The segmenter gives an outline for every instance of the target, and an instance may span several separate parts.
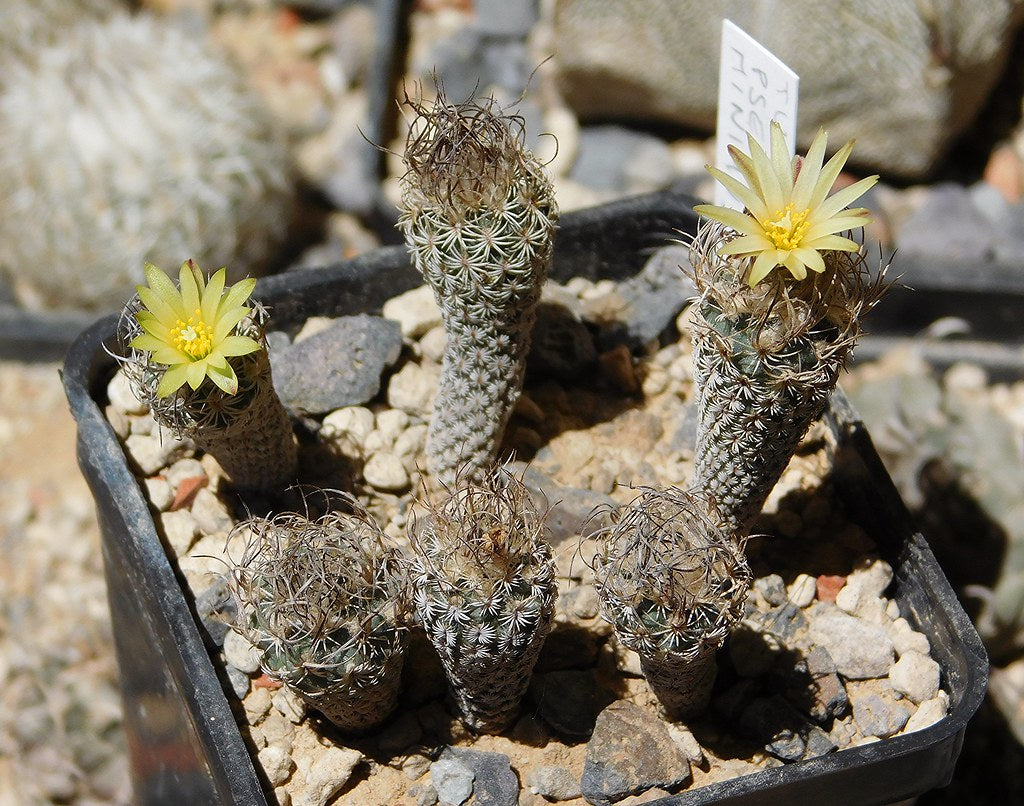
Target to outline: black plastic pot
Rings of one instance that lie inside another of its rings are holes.
[[[196,617],[159,540],[140,488],[103,413],[104,389],[114,367],[102,344],[113,335],[115,321],[110,316],[91,327],[73,344],[65,363],[64,384],[78,428],[78,460],[96,499],[102,533],[106,574],[120,669],[136,798],[143,803],[266,804],[260,781],[200,635]],[[868,530],[895,571],[893,595],[906,619],[929,636],[951,701],[949,716],[924,731],[719,783],[658,802],[662,804],[883,804],[907,798],[950,782],[966,724],[982,701],[988,664],[981,642],[923,539],[914,528],[863,427],[841,394],[836,394],[826,419],[838,438],[834,485],[853,519]],[[558,238],[553,276],[621,279],[638,273],[650,251],[681,231],[692,231],[695,224],[691,198],[664,192],[564,216]],[[261,281],[255,295],[271,306],[274,327],[292,331],[310,315],[336,315],[378,311],[385,300],[420,283],[402,247],[389,247],[328,269],[298,272]]]

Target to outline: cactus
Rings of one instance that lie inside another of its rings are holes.
[[[552,619],[556,594],[555,569],[549,545],[544,538],[544,518],[533,505],[524,483],[504,467],[496,467],[479,481],[464,481],[438,505],[428,501],[430,516],[418,535],[412,535],[414,549],[413,568],[414,598],[418,618],[441,657],[457,707],[465,724],[478,733],[498,733],[506,727],[516,714]]]
[[[853,146],[850,142],[822,167],[827,135],[820,131],[804,160],[790,161],[780,126],[772,124],[771,156],[751,137],[749,155],[730,149],[749,187],[712,167],[708,170],[748,206],[745,213],[706,204],[694,208],[715,222],[702,222],[690,246],[694,277],[700,296],[693,319],[694,369],[699,418],[695,456],[695,486],[710,492],[729,528],[741,536],[748,531],[811,423],[820,416],[860,333],[860,317],[876,303],[885,287],[885,269],[872,279],[858,243],[834,233],[869,223],[867,209],[844,209],[878,179],[871,176],[825,198]]]
[[[230,281],[262,271],[283,238],[295,203],[287,147],[256,92],[247,87],[237,68],[202,35],[143,13],[131,16],[122,12],[100,20],[87,20],[63,29],[55,19],[45,42],[5,64],[0,86],[0,272],[24,307],[115,310],[140,280],[145,261],[166,265],[189,253],[203,265],[230,266]]]
[[[200,448],[213,455],[238,489],[266,491],[281,488],[294,478],[297,462],[297,447],[288,416],[274,389],[264,330],[267,314],[262,306],[243,306],[256,281],[247,279],[226,290],[224,269],[214,274],[208,285],[195,261],[187,261],[181,268],[178,289],[161,270],[149,264],[145,270],[150,286],[138,286],[138,294],[124,307],[117,333],[126,353],[118,358],[135,395],[149,407],[156,422],[179,436],[191,437]]]
[[[427,469],[447,484],[456,470],[479,479],[496,459],[503,432],[522,387],[526,357],[540,293],[552,255],[552,242],[557,216],[552,186],[538,162],[524,147],[522,125],[495,108],[495,103],[453,105],[441,95],[430,109],[414,103],[416,113],[405,150],[406,163],[399,223],[418,269],[433,290],[441,310],[448,343],[428,435]]]
[[[230,572],[230,585],[239,606],[234,628],[259,650],[264,671],[287,686],[346,733],[361,733],[383,722],[396,707],[405,649],[410,598],[406,567],[377,524],[352,501],[353,514],[330,513],[314,521],[295,513],[280,514],[270,519],[255,518],[236,527],[251,533],[242,557]]]
[[[752,577],[741,548],[724,528],[713,505],[703,494],[675,489],[642,488],[642,493],[632,502],[616,511],[613,525],[600,536],[599,549],[594,561],[595,583],[600,599],[602,617],[612,624],[620,644],[638,653],[647,680],[669,718],[686,718],[700,713],[707,706],[717,671],[715,653],[742,614],[743,602]]]

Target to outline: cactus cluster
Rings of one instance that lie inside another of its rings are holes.
[[[378,525],[354,503],[352,514],[332,513],[314,520],[292,512],[267,519],[252,519],[236,527],[251,533],[243,555],[230,572],[231,586],[239,606],[234,627],[258,649],[264,671],[290,688],[345,732],[362,732],[383,722],[396,706],[406,641],[409,588],[405,565]]]
[[[637,498],[614,513],[614,524],[601,536],[600,547],[594,561],[595,584],[601,600],[602,616],[611,623],[620,644],[638,653],[645,676],[669,718],[685,718],[701,711],[709,700],[716,673],[715,653],[741,615],[744,599],[752,577],[741,546],[724,527],[712,501],[697,491],[645,488]]]
[[[158,268],[146,266],[151,287],[139,286],[139,291],[122,310],[117,335],[126,352],[118,359],[136,398],[148,405],[155,421],[178,436],[191,438],[197,446],[214,456],[237,489],[271,491],[293,481],[297,463],[297,446],[288,416],[273,386],[265,334],[266,310],[261,305],[242,306],[253,286],[246,280],[225,291],[223,271],[215,273],[208,286],[194,260],[182,265],[178,290]],[[233,347],[217,366],[207,365],[226,342]],[[180,379],[167,385],[164,380],[180,369]],[[192,345],[207,338],[201,349]],[[182,335],[195,339],[186,345]]]
[[[498,733],[510,724],[516,713],[553,617],[556,590],[554,561],[544,535],[544,522],[521,479],[502,466],[495,467],[479,481],[459,479],[460,483],[440,503],[428,502],[429,516],[414,535],[413,579],[415,608],[420,622],[441,657],[455,702],[465,724],[479,733]]]
[[[418,268],[440,305],[448,343],[428,435],[427,468],[439,479],[450,483],[457,467],[479,478],[496,459],[505,427],[521,391],[536,307],[551,259],[557,213],[552,186],[542,167],[524,147],[522,125],[496,107],[496,102],[452,104],[441,94],[431,107],[413,103],[416,112],[406,146],[400,226]]]
[[[0,273],[24,307],[115,310],[141,278],[143,263],[172,264],[191,254],[203,265],[231,266],[232,280],[262,271],[283,237],[294,206],[290,161],[285,142],[254,90],[248,88],[236,67],[201,34],[188,31],[169,20],[121,11],[103,19],[84,19],[66,27],[54,24],[48,40],[5,62],[0,87]],[[77,0],[75,9],[103,5]],[[52,7],[72,4],[45,2]]]

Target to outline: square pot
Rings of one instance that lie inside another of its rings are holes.
[[[78,429],[78,458],[97,503],[136,798],[141,803],[266,804],[266,795],[204,643],[190,599],[165,552],[143,494],[102,408],[106,385],[116,366],[103,347],[111,346],[117,318],[108,316],[83,333],[68,352],[63,379]],[[891,596],[913,628],[928,635],[950,699],[949,715],[925,730],[710,785],[657,801],[661,804],[883,804],[911,797],[950,781],[967,723],[980,704],[986,686],[987,658],[977,633],[955,597],[925,541],[915,529],[864,428],[841,393],[835,393],[825,419],[838,444],[832,478],[850,519],[868,531],[895,572]],[[680,231],[695,230],[692,198],[661,192],[566,215],[558,232],[552,278],[624,279],[640,271],[648,253]],[[386,299],[421,284],[402,247],[386,247],[329,269],[296,272],[261,280],[255,295],[271,307],[274,328],[294,329],[308,317],[378,312]]]

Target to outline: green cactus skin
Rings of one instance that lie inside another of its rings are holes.
[[[413,578],[415,607],[420,622],[442,659],[456,706],[464,723],[477,733],[500,733],[515,718],[541,648],[552,622],[556,593],[555,568],[549,545],[544,538],[543,517],[537,512],[522,481],[503,468],[496,468],[480,482],[464,483],[437,507],[430,503],[431,516],[414,539]]]
[[[448,342],[428,436],[427,469],[447,484],[459,466],[478,479],[496,459],[504,430],[521,390],[537,302],[550,263],[557,214],[552,185],[539,164],[525,148],[513,120],[494,110],[494,103],[451,105],[441,96],[430,110],[418,105],[406,150],[407,172],[405,176],[399,224],[419,271],[433,290],[441,311]]]
[[[353,504],[354,514],[331,513],[313,521],[299,514],[282,514],[270,519],[254,519],[235,527],[252,533],[242,558],[230,573],[231,587],[239,606],[235,628],[259,650],[264,671],[287,686],[346,733],[362,733],[382,723],[396,707],[407,636],[410,595],[405,563],[370,516]]]
[[[674,489],[643,488],[638,498],[615,513],[613,525],[600,536],[600,547],[594,561],[595,582],[603,618],[612,624],[620,644],[638,653],[644,675],[668,717],[675,719],[697,715],[706,708],[717,672],[715,653],[741,615],[744,600],[752,576],[743,554],[742,545],[731,538],[710,501],[700,493]]]
[[[718,257],[717,251],[726,236],[720,225],[704,225],[692,242],[691,259],[700,296],[693,315],[694,379],[697,392],[698,421],[693,485],[711,495],[728,528],[737,535],[746,535],[812,422],[820,417],[860,334],[860,317],[875,304],[885,289],[884,270],[872,280],[859,253],[825,252],[826,271],[821,275],[811,272],[804,281],[792,282],[777,272],[751,289],[742,279],[745,261]]]
[[[298,457],[298,449],[289,417],[274,388],[265,335],[266,309],[253,303],[253,312],[235,328],[237,334],[251,337],[264,347],[251,354],[229,358],[238,378],[238,392],[233,395],[226,393],[208,379],[194,391],[186,385],[175,393],[164,398],[157,397],[156,392],[164,367],[152,361],[149,352],[131,349],[118,359],[136,397],[148,405],[155,422],[178,436],[192,439],[197,447],[214,456],[238,490],[269,492],[283,489],[295,480]],[[119,344],[126,345],[142,330],[134,316],[141,304],[137,296],[125,307],[119,322],[118,333]]]

